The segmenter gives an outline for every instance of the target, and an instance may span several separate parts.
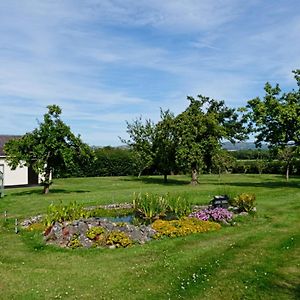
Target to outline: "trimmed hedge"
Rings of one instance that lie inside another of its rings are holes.
[[[278,160],[267,161],[257,160],[238,160],[232,168],[231,172],[234,173],[238,173],[259,174],[260,172],[259,168],[263,163],[262,173],[265,174],[285,174],[285,165],[282,161]],[[289,173],[296,175],[300,175],[300,161],[296,161],[293,165],[290,170],[291,172]]]

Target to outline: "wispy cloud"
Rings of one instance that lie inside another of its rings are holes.
[[[247,99],[262,94],[265,81],[282,83],[286,89],[294,86],[291,70],[300,67],[299,53],[300,5],[296,0],[263,1],[254,0],[246,3],[236,0],[184,0],[149,1],[119,0],[87,0],[41,1],[37,0],[23,1],[12,0],[0,2],[0,100],[3,124],[1,132],[22,134],[36,126],[35,118],[41,119],[47,105],[53,103],[62,106],[64,119],[77,133],[81,133],[84,140],[92,144],[120,144],[117,136],[126,131],[125,120],[131,120],[140,115],[157,120],[159,116],[159,107],[179,113],[187,106],[186,96],[201,94],[225,100],[228,104],[236,106],[243,105]]]

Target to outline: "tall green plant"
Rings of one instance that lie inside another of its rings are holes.
[[[162,217],[166,216],[168,214],[172,214],[178,217],[181,217],[189,214],[191,210],[191,206],[189,202],[185,199],[178,196],[170,196],[169,194],[161,195],[151,194],[147,193],[143,194],[139,193],[140,194],[134,194],[133,205],[136,212],[144,218],[149,220],[153,220]]]
[[[82,218],[87,218],[89,215],[89,211],[83,209],[82,205],[78,204],[77,204],[76,201],[72,202],[67,205],[63,205],[62,203],[58,205],[54,205],[52,204],[48,207],[46,217],[45,215],[44,221],[45,225],[50,226],[57,222],[71,221]]]
[[[159,196],[152,194],[147,193],[143,194],[139,193],[134,195],[133,204],[135,211],[144,218],[150,220],[161,217],[161,216],[165,215],[167,208],[167,204],[165,199],[163,196]]]
[[[170,196],[168,193],[167,198],[168,208],[168,212],[177,216],[178,217],[180,217],[188,215],[191,211],[191,206],[190,202],[186,199],[180,196]]]

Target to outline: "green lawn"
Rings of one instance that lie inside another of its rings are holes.
[[[172,176],[168,184],[163,184],[161,176],[139,179],[126,177],[61,179],[56,180],[49,195],[41,195],[41,188],[7,189],[5,198],[0,199],[0,299],[200,299],[300,299],[300,178],[293,178],[287,184],[282,176],[268,175],[225,175],[220,178],[209,174],[200,177],[201,184],[195,187],[188,185],[189,178]],[[54,203],[75,201],[89,205],[122,202],[131,202],[133,192],[141,192],[169,193],[183,195],[193,203],[206,204],[215,194],[224,193],[236,194],[243,192],[254,192],[257,197],[257,216],[245,218],[237,227],[224,227],[218,232],[196,234],[181,238],[159,240],[140,246],[136,246],[126,249],[60,249],[44,245],[41,237],[36,233],[22,231],[18,234],[14,233],[14,218],[20,219],[46,212],[47,205]],[[9,222],[4,224],[3,213],[8,210]]]

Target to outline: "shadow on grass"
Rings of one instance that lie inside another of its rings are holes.
[[[300,284],[299,280],[291,278],[287,278],[289,277],[282,275],[284,274],[278,274],[277,272],[276,277],[276,283],[272,282],[272,289],[278,290],[278,293],[289,295],[292,295],[296,298],[291,298],[294,299],[300,299]],[[295,275],[294,275],[295,277],[297,276]]]
[[[159,184],[167,186],[186,185],[187,185],[191,182],[189,180],[179,179],[175,179],[171,178],[166,181],[165,183],[163,177],[139,177],[141,178],[135,177],[131,177],[129,178],[122,178],[123,181],[137,181],[142,182],[146,184]]]
[[[249,187],[270,188],[300,188],[300,178],[296,177],[291,179],[287,182],[283,180],[281,175],[270,178],[265,178],[260,182],[252,182],[251,178],[247,181],[239,181],[237,177],[235,182],[224,182],[216,181],[214,176],[210,180],[206,177],[203,182],[206,183],[209,181],[209,184],[223,186]],[[121,180],[126,181],[139,181],[146,184],[158,184],[168,186],[174,186],[189,185],[191,180],[180,178],[176,178],[178,179],[170,178],[165,184],[163,177],[148,177],[126,177]],[[255,174],[254,173],[253,177],[256,181],[259,179],[259,175]],[[199,179],[200,180],[199,187],[202,184],[202,179],[200,174]],[[247,175],[247,178],[252,176]]]
[[[81,193],[88,193],[91,191],[83,190],[73,190],[55,189],[50,189],[49,195],[50,194],[64,194]],[[28,190],[24,191],[16,192],[11,193],[10,195],[15,196],[23,196],[36,194],[39,195],[43,194],[43,193],[42,189],[36,189],[34,190]]]
[[[247,182],[225,182],[221,184],[216,182],[211,184],[228,186],[244,187],[248,187],[267,188],[300,188],[300,182],[279,182],[269,181],[270,180],[263,182],[253,182],[249,181]]]

